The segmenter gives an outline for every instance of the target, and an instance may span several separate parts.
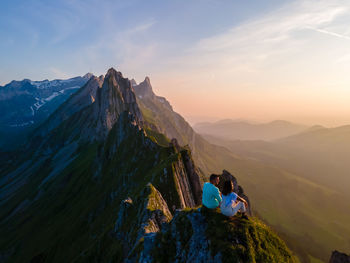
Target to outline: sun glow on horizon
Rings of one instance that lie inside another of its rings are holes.
[[[102,1],[60,1],[54,6],[31,0],[16,8],[10,5],[3,12],[13,13],[12,17],[4,16],[0,19],[1,35],[5,37],[1,44],[0,81],[2,85],[13,79],[31,78],[35,80],[71,77],[91,72],[97,75],[104,74],[111,65],[128,77],[140,80],[148,75],[157,94],[165,96],[179,113],[192,119],[242,118],[263,121],[281,119],[310,124],[319,124],[331,126],[350,124],[350,72],[350,2],[343,0],[302,0],[274,2],[261,4],[257,1],[250,3],[224,1],[220,3],[205,0],[200,4],[190,3],[184,8],[180,2],[164,3],[157,9],[153,9],[141,2],[129,3]],[[134,15],[133,21],[124,17],[132,11]],[[96,8],[101,11],[96,15]]]

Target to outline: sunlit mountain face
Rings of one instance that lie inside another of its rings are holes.
[[[348,261],[350,250],[350,179],[349,175],[350,137],[350,73],[350,2],[346,0],[218,1],[157,1],[62,0],[52,1],[3,1],[0,13],[0,262],[268,262],[335,263]],[[223,217],[220,210],[202,210],[202,187],[212,173],[220,178],[219,191],[223,190],[223,181],[230,180],[234,185],[233,190],[248,202],[248,218],[238,213],[232,218]]]
[[[222,183],[226,180],[231,180],[237,193],[247,200],[250,218],[240,215],[230,219],[223,215],[217,210],[210,210],[201,206],[202,186],[205,176],[194,160],[198,159],[202,150],[199,146],[220,150],[220,148],[209,144],[194,133],[182,117],[173,111],[167,99],[154,95],[149,79],[139,85],[134,85],[119,72],[111,68],[104,77],[91,76],[88,82],[67,100],[34,131],[24,147],[11,155],[3,156],[1,166],[1,202],[0,227],[3,234],[1,241],[1,259],[5,262],[60,262],[64,261],[99,262],[103,261],[128,262],[187,262],[199,261],[216,262],[229,262],[233,260],[250,263],[251,259],[276,262],[298,262],[283,240],[279,237],[257,217],[252,217],[250,200],[234,176],[225,170],[218,175]],[[180,130],[181,126],[187,128],[181,139],[188,140],[191,133],[198,139],[197,158],[192,158],[190,145],[182,146],[175,137],[170,140],[161,130],[168,134]],[[219,241],[221,246],[215,245]]]
[[[334,245],[340,250],[345,250],[348,242],[349,198],[346,190],[347,176],[341,172],[346,169],[346,163],[342,156],[347,156],[347,126],[332,129],[316,126],[310,128],[285,121],[277,121],[265,124],[226,120],[210,123],[197,124],[196,130],[206,130],[203,136],[195,132],[182,116],[175,112],[167,99],[156,95],[148,76],[139,84],[124,78],[121,73],[112,69],[98,77],[91,75],[87,83],[73,94],[31,133],[24,147],[12,152],[2,152],[1,164],[2,228],[10,238],[13,228],[17,228],[16,237],[4,250],[8,257],[17,260],[38,258],[57,259],[44,244],[59,246],[60,241],[55,239],[52,243],[43,240],[54,239],[46,232],[48,225],[36,230],[44,232],[38,236],[39,248],[43,251],[35,255],[31,247],[23,257],[11,257],[9,252],[19,245],[27,247],[31,240],[24,228],[19,226],[22,219],[35,213],[39,214],[23,226],[29,226],[44,219],[35,209],[43,209],[56,202],[49,198],[54,193],[61,193],[59,198],[65,205],[50,212],[47,218],[58,230],[66,220],[76,220],[75,214],[64,216],[58,221],[52,213],[64,214],[67,208],[82,212],[80,206],[85,207],[89,213],[98,213],[95,206],[85,206],[90,199],[83,197],[77,199],[68,193],[79,193],[81,185],[90,184],[89,191],[92,196],[101,195],[101,201],[112,197],[100,216],[112,224],[99,233],[110,241],[116,249],[106,245],[104,249],[111,250],[111,256],[120,260],[136,258],[121,252],[124,246],[129,247],[138,240],[125,232],[138,230],[140,222],[125,224],[128,213],[134,213],[133,203],[137,200],[143,204],[154,194],[162,201],[155,206],[160,208],[165,217],[149,224],[159,225],[150,232],[165,234],[160,222],[173,224],[174,208],[194,207],[200,204],[200,186],[210,173],[218,173],[224,169],[230,171],[242,185],[235,190],[248,200],[251,206],[250,211],[268,224],[279,234],[302,262],[307,262],[311,258],[325,260],[329,258]],[[237,136],[237,131],[243,124],[249,136],[258,136],[261,130],[260,137],[269,134],[269,138],[235,140],[225,137],[233,129],[232,135]],[[94,240],[83,243],[67,232],[64,238],[73,239],[83,249],[88,243],[92,249],[86,258],[97,258]],[[77,251],[62,247],[59,251],[64,256],[73,257]],[[69,233],[83,227],[77,223]],[[101,221],[92,221],[91,226],[98,227]],[[178,184],[180,188],[171,189],[168,184]],[[105,185],[98,191],[101,179]],[[157,254],[153,259],[163,258],[162,254]],[[167,181],[170,174],[176,181]],[[195,231],[199,225],[194,224],[191,231]],[[81,181],[86,176],[93,181]],[[118,236],[111,239],[105,235]],[[171,243],[161,244],[167,248]],[[286,132],[294,134],[285,137]],[[308,243],[301,243],[307,237]],[[115,219],[120,222],[113,226]],[[171,142],[170,138],[175,138],[176,142]],[[140,213],[139,217],[149,217]],[[328,175],[332,171],[332,180]]]

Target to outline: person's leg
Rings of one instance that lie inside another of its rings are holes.
[[[246,208],[246,207],[243,202],[239,202],[241,203],[240,207],[241,206],[239,211],[242,213],[242,219],[247,219],[248,221],[248,218],[246,214],[247,209]]]
[[[243,202],[238,202],[240,203],[240,207],[239,211],[243,213],[247,212],[246,211],[246,208]]]
[[[233,211],[233,215],[237,213],[238,211],[245,212],[246,212],[246,210],[244,204],[245,203],[238,201],[240,202],[238,202],[234,204],[233,203],[232,209]]]

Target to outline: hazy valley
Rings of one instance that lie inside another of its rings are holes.
[[[132,254],[129,247],[140,238],[130,234],[130,229],[137,231],[139,225],[156,215],[141,216],[141,210],[133,211],[134,200],[141,204],[153,193],[162,202],[154,204],[164,215],[146,225],[159,225],[143,233],[165,233],[160,222],[169,222],[174,215],[173,207],[178,208],[192,207],[200,204],[200,186],[209,174],[227,170],[237,178],[250,203],[252,211],[277,231],[302,262],[327,261],[333,249],[345,250],[349,246],[350,220],[349,196],[347,192],[346,159],[349,147],[347,127],[328,129],[321,127],[310,128],[282,121],[259,125],[243,124],[226,121],[219,123],[221,132],[208,128],[209,124],[195,125],[204,131],[202,136],[195,132],[182,116],[176,113],[166,98],[155,95],[149,78],[138,84],[123,78],[121,73],[110,70],[106,76],[91,77],[88,83],[79,89],[36,128],[28,131],[29,140],[26,147],[15,151],[4,150],[1,154],[1,188],[2,204],[1,225],[7,236],[15,235],[2,256],[11,255],[13,249],[21,244],[29,249],[27,257],[34,251],[40,248],[44,251],[35,256],[59,260],[54,254],[74,255],[74,249],[69,252],[66,247],[49,248],[44,245],[61,246],[59,239],[48,241],[63,225],[72,224],[72,229],[62,233],[62,240],[72,239],[81,249],[91,246],[85,253],[87,258],[94,259],[120,255],[120,260],[126,257],[135,260],[140,258],[140,253]],[[246,132],[254,137],[261,135],[270,141],[222,139],[233,128],[239,130],[237,126],[246,128],[232,136],[240,136]],[[130,214],[137,213],[138,219],[127,224],[115,239],[112,229],[118,225],[119,230]],[[38,232],[37,248],[28,248],[30,229]],[[96,242],[104,242],[104,248],[110,255],[96,254]],[[88,225],[91,229],[85,234],[101,236],[95,241],[77,231],[85,231]],[[52,233],[41,232],[50,226],[37,227],[45,221],[52,225]],[[176,144],[168,148],[171,138],[177,138]],[[50,207],[45,215],[36,211]],[[104,231],[97,230],[104,221],[109,223],[103,227]],[[70,212],[59,219],[53,215]],[[144,247],[151,258],[155,259],[149,248]],[[116,217],[123,221],[113,227]],[[80,213],[87,214],[76,222]],[[328,177],[332,171],[332,180]],[[186,218],[192,218],[191,212]],[[291,136],[282,138],[286,134]]]

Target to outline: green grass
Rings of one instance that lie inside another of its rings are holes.
[[[176,186],[176,179],[173,174],[172,167],[175,163],[182,161],[181,153],[175,152],[173,147],[164,147],[154,143],[149,137],[144,137],[143,132],[131,127],[130,130],[124,131],[127,135],[122,142],[118,142],[117,132],[113,128],[104,144],[97,143],[84,145],[80,145],[77,151],[77,158],[72,162],[58,175],[44,185],[44,191],[40,199],[30,204],[28,208],[0,225],[1,235],[0,244],[1,252],[7,252],[14,248],[19,252],[11,258],[10,262],[29,262],[33,257],[44,258],[51,262],[80,262],[93,261],[120,262],[125,256],[125,242],[116,240],[113,232],[121,201],[130,196],[137,204],[135,213],[130,213],[124,226],[125,235],[129,237],[130,244],[136,241],[138,215],[141,203],[148,201],[146,208],[151,212],[155,209],[159,209],[159,199],[154,189],[158,189],[169,206],[180,207],[180,201]],[[23,200],[27,198],[33,199],[37,193],[37,186],[50,172],[54,164],[49,160],[37,169],[38,173],[31,176],[31,180],[20,189],[19,193],[6,204],[6,209],[1,211],[1,219],[6,216]],[[139,197],[150,181],[155,188],[151,187],[147,197]],[[152,131],[152,137],[165,143],[165,137]],[[167,214],[168,221],[172,215]]]
[[[309,262],[309,255],[324,261],[328,260],[331,253],[332,249],[346,249],[350,243],[349,234],[349,226],[350,218],[348,204],[346,204],[342,207],[336,206],[339,196],[333,192],[308,182],[293,175],[272,167],[264,165],[259,162],[247,161],[238,162],[234,164],[227,164],[226,168],[235,175],[239,182],[243,186],[253,205],[253,209],[270,225],[280,233],[283,233],[289,246],[293,248],[302,258],[303,262]]]
[[[201,215],[206,223],[205,239],[208,240],[209,248],[212,259],[220,253],[223,262],[274,262],[278,263],[283,262],[298,262],[282,240],[266,225],[256,218],[243,219],[239,216],[230,219],[220,213],[220,209],[214,210],[206,209],[202,207],[199,213],[197,208],[193,209],[186,209],[180,212],[174,218],[169,229],[158,234],[156,238],[156,246],[153,252],[155,262],[166,262],[181,258],[176,252],[176,246],[181,245],[181,254],[190,249],[189,244],[193,234],[192,227],[189,217],[193,214]],[[167,250],[167,255],[162,252]],[[177,232],[173,232],[175,228]]]

